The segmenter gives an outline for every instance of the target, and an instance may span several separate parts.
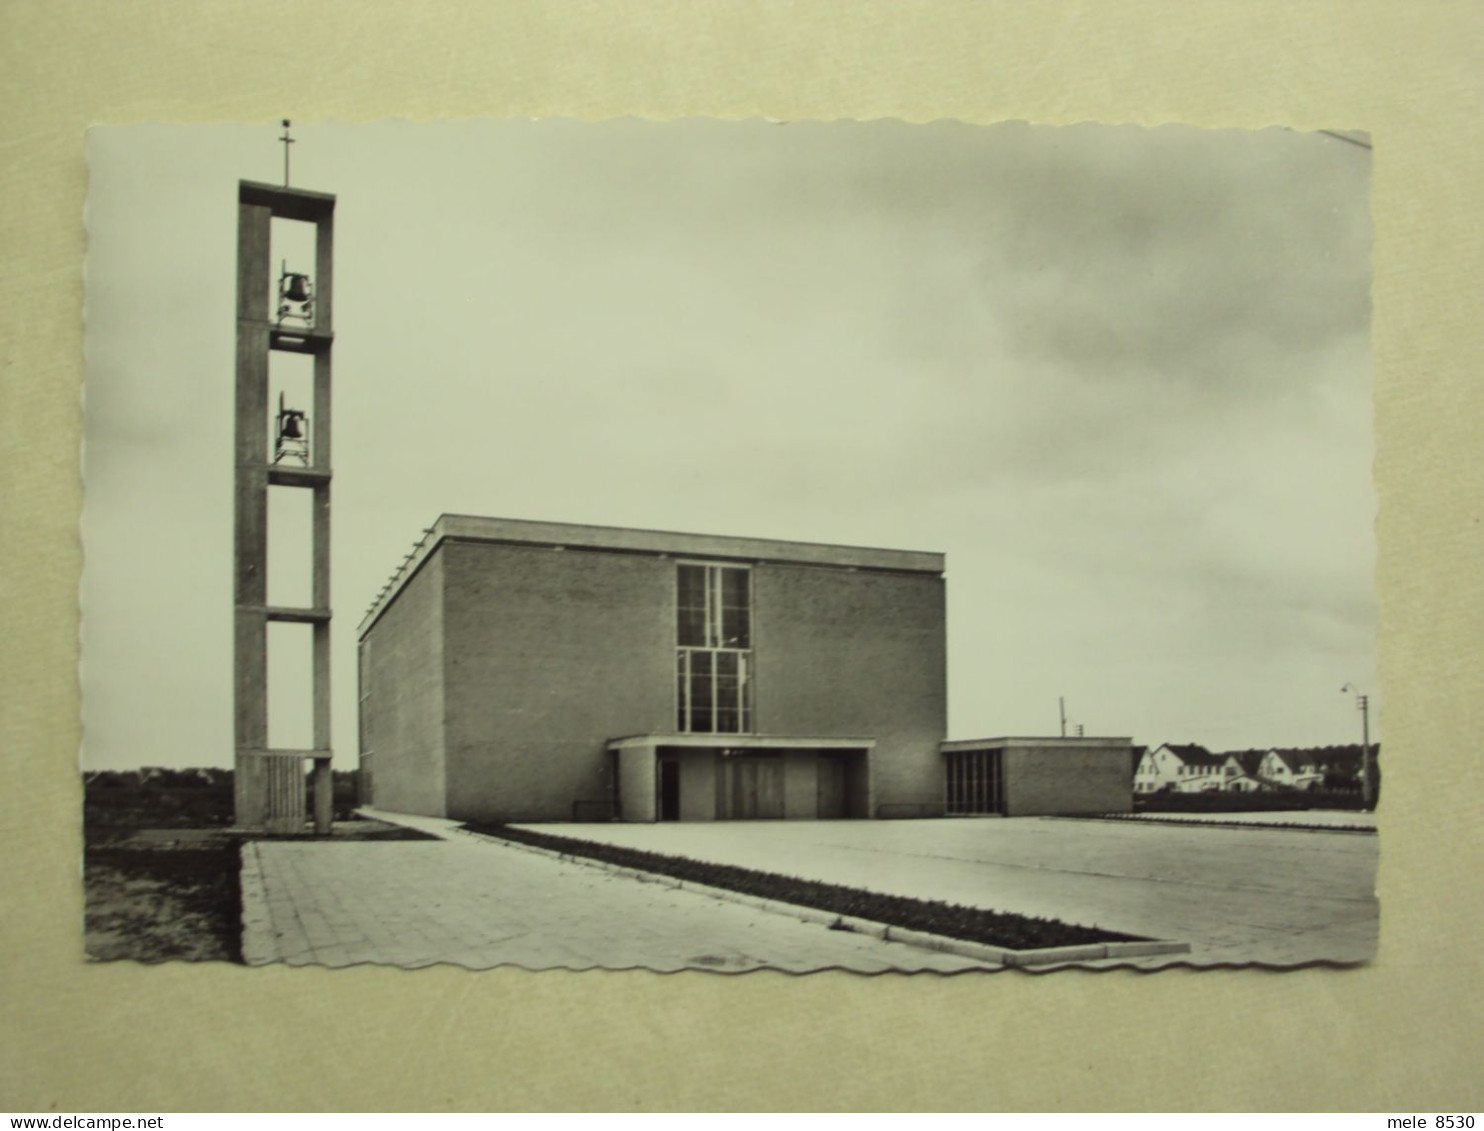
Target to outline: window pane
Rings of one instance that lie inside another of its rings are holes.
[[[749,571],[738,569],[722,569],[722,608],[721,612],[722,630],[722,646],[728,647],[745,648],[750,646],[749,585]]]
[[[746,733],[752,731],[751,690],[751,681],[750,677],[751,661],[750,656],[743,654],[737,656],[738,668],[738,691],[739,713],[738,731]]]
[[[683,646],[701,646],[706,644],[705,633],[706,607],[706,569],[700,566],[680,565],[677,574],[677,643]]]
[[[678,570],[678,589],[681,604],[699,605],[704,603],[705,576],[705,567],[693,565],[679,565]]]
[[[738,710],[738,672],[739,656],[734,652],[718,652],[715,657],[716,701],[717,705],[716,728],[717,732],[736,733],[739,725]]]
[[[690,730],[699,733],[709,733],[713,731],[712,689],[712,653],[704,651],[690,652],[690,693],[691,697]]]
[[[748,586],[749,574],[747,570],[735,568],[721,568],[722,580],[723,604],[735,607],[746,607],[748,603]]]
[[[715,729],[717,733],[739,733],[739,716],[735,704],[728,705],[724,702],[718,702]]]
[[[745,608],[724,607],[722,611],[722,633],[721,646],[732,648],[750,648],[750,622],[749,611]]]
[[[677,620],[678,645],[692,647],[705,645],[705,621],[704,610],[682,606],[678,609]]]
[[[687,668],[687,653],[683,650],[678,650],[677,657],[677,730],[683,732],[688,729],[687,686],[686,672]]]

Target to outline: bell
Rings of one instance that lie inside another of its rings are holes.
[[[301,417],[299,413],[292,411],[285,413],[282,423],[281,436],[286,439],[296,440],[304,438],[301,426]]]
[[[306,303],[310,297],[307,274],[291,273],[287,275],[288,282],[284,293],[285,299],[298,303]]]

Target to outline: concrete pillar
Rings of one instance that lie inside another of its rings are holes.
[[[239,206],[234,467],[235,471],[234,526],[234,796],[236,825],[247,828],[267,828],[274,782],[270,760],[257,752],[267,748],[267,462],[268,434],[268,298],[271,209],[243,202]]]
[[[314,759],[314,827],[316,835],[329,835],[332,829],[333,817],[333,780],[331,759],[326,758]]]
[[[623,819],[627,822],[653,822],[657,820],[657,753],[654,745],[624,746],[619,751],[619,786]]]

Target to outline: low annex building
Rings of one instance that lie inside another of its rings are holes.
[[[953,814],[1127,811],[1131,805],[1130,739],[1002,739],[946,744],[945,558],[935,553],[446,515],[434,523],[358,628],[362,801],[383,809],[464,819],[520,821],[924,817]]]
[[[943,743],[947,815],[992,815],[1017,816],[1090,814],[1131,811],[1132,738],[1126,737],[1077,737],[1013,737],[951,741]]]

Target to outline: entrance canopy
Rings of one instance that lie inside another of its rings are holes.
[[[656,733],[612,739],[606,745],[612,765],[618,819],[629,821],[812,818],[836,818],[867,815],[868,757],[877,742],[871,737],[673,733]]]
[[[606,748],[610,750],[647,747],[701,748],[705,749],[834,750],[858,750],[875,748],[876,739],[872,737],[796,736],[744,734],[673,733],[656,733],[610,739]]]

